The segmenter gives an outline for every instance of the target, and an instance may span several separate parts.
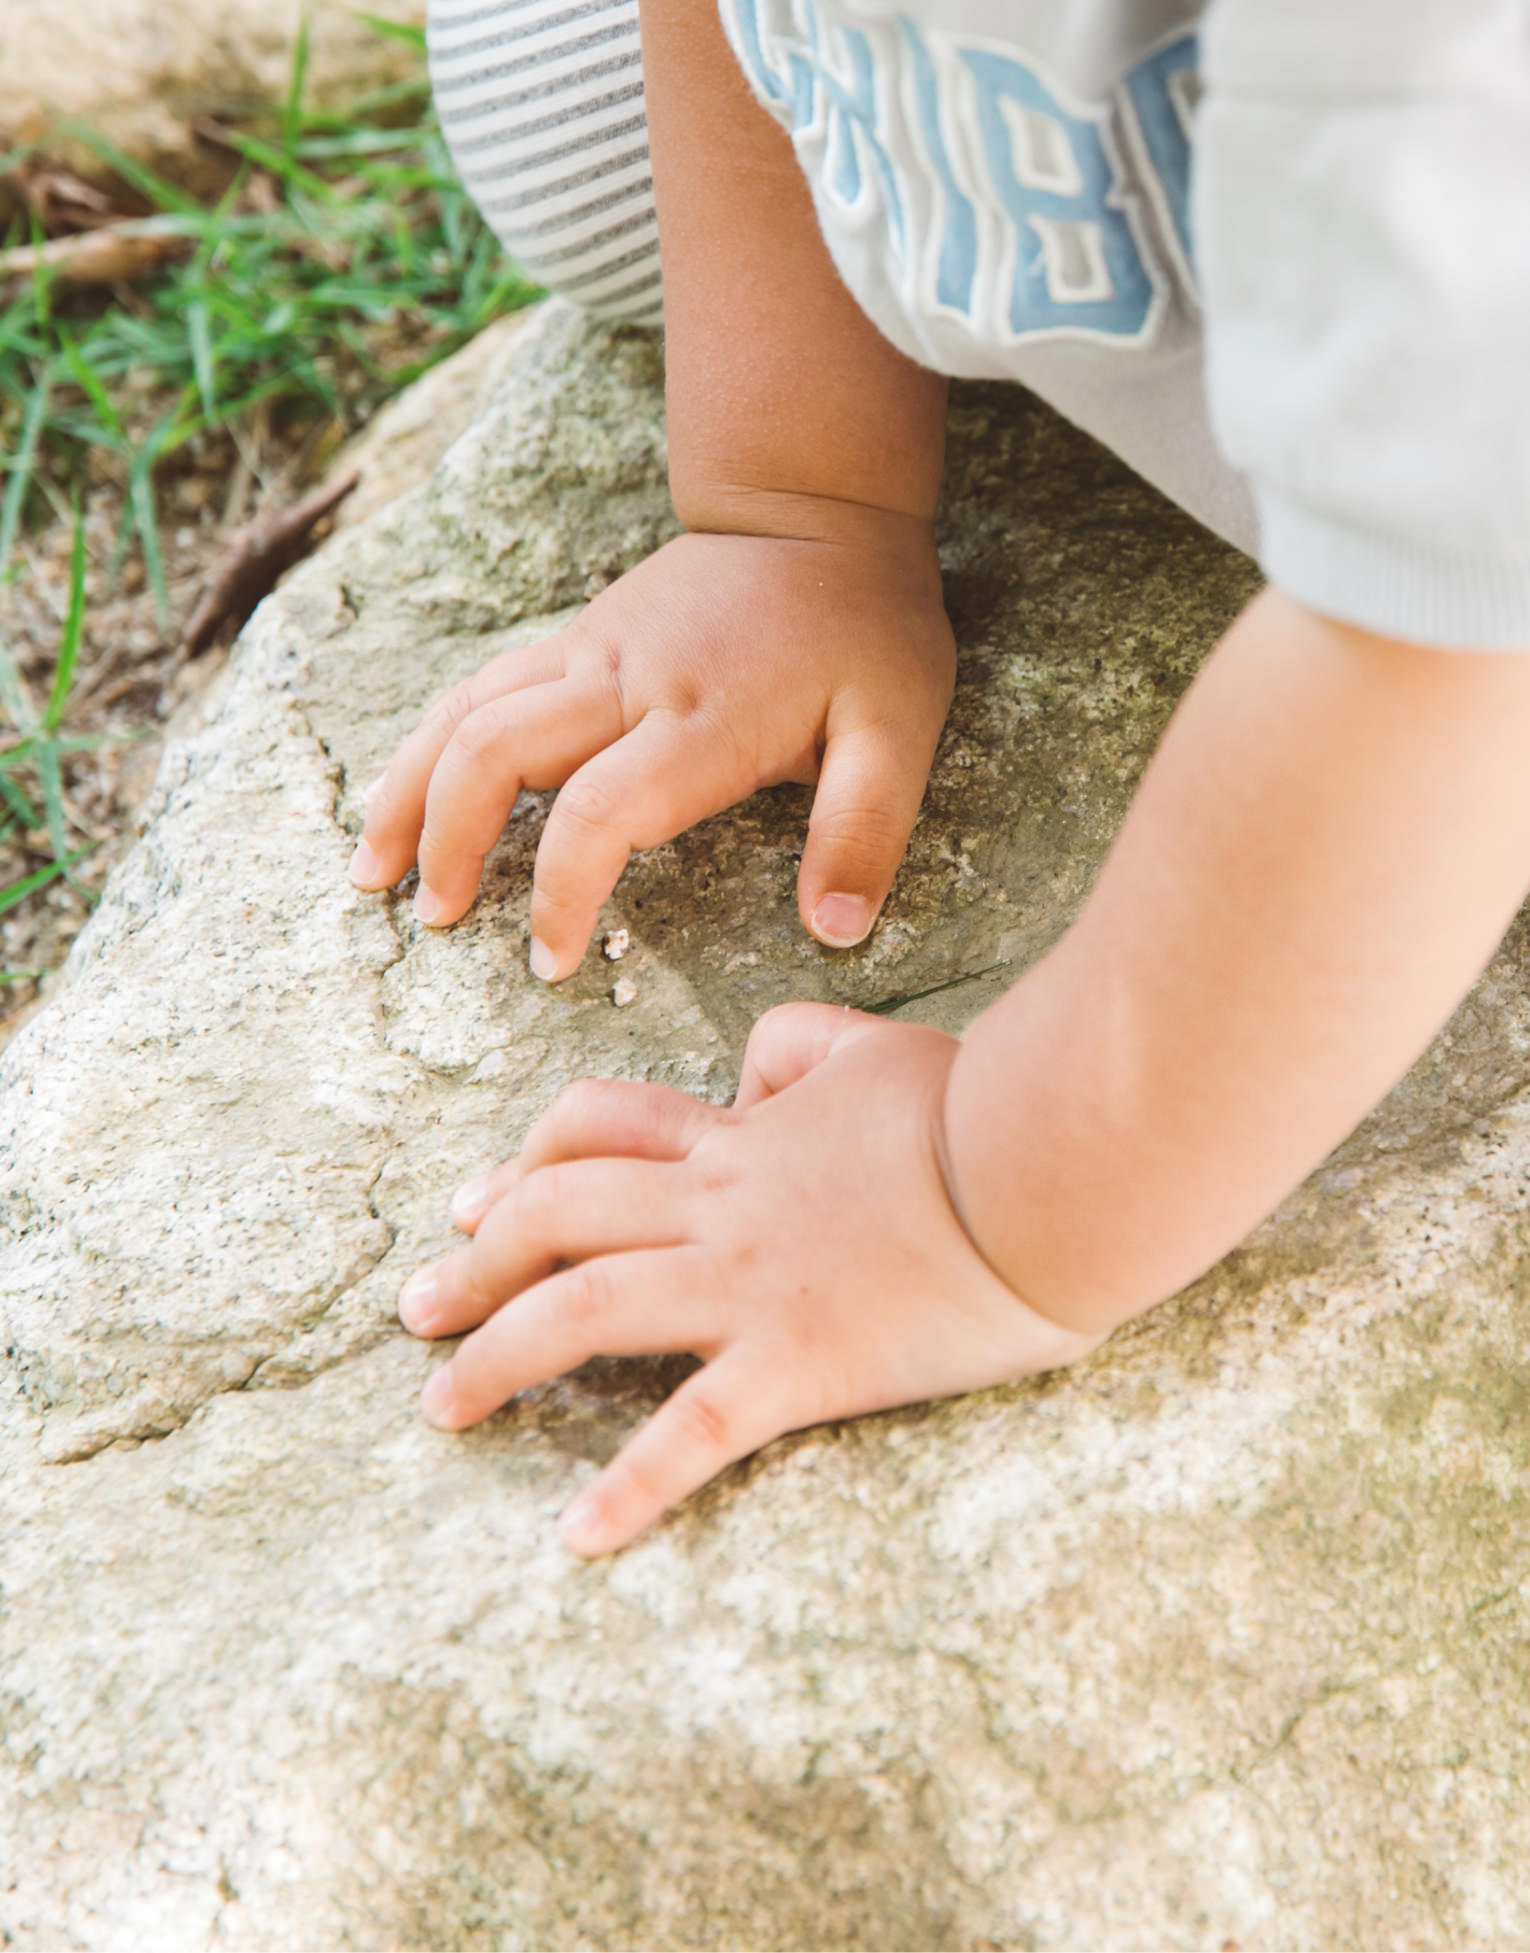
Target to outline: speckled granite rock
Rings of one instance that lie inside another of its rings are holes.
[[[336,508],[333,529],[355,527],[395,499],[421,485],[454,442],[491,403],[515,354],[515,343],[524,326],[539,315],[534,311],[517,311],[500,317],[392,400],[384,404],[359,434],[342,447],[331,466],[329,480],[336,481],[354,470],[360,473],[359,483]]]
[[[396,1286],[440,1242],[447,1191],[509,1145],[570,1076],[597,1070],[728,1093],[752,1016],[793,994],[840,998],[959,1024],[1066,923],[1177,693],[1252,575],[1018,392],[966,390],[956,404],[945,538],[964,680],[913,852],[882,927],[865,953],[824,955],[796,927],[791,891],[806,795],[774,792],[635,863],[610,907],[637,996],[619,1009],[600,959],[553,994],[524,974],[524,888],[541,803],[517,814],[473,917],[444,937],[415,931],[406,902],[356,896],[342,876],[361,783],[439,685],[639,556],[667,531],[657,347],[547,308],[524,329],[494,402],[421,491],[337,538],[256,614],[211,723],[170,752],[141,844],[76,950],[68,989],[0,1059],[0,1296],[7,1356],[0,1377],[0,1942],[16,1947],[1468,1947],[1530,1944],[1530,1456],[1523,1211],[1530,1161],[1525,934],[1519,929],[1452,1026],[1379,1114],[1238,1255],[1072,1373],[778,1442],[612,1563],[578,1566],[553,1541],[554,1514],[677,1374],[662,1364],[595,1364],[460,1438],[429,1431],[413,1404],[431,1357],[393,1324]]]

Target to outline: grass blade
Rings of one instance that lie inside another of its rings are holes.
[[[16,906],[28,896],[59,876],[67,873],[95,844],[91,843],[0,890],[0,915]]]
[[[65,624],[59,647],[53,683],[42,726],[50,734],[58,730],[66,707],[82,636],[85,601],[85,536],[83,516],[76,507],[70,570],[69,603]]]
[[[55,860],[63,860],[68,851],[66,820],[63,806],[61,773],[58,750],[51,742],[39,742],[34,751],[33,764],[43,794],[45,825]]]
[[[382,37],[395,39],[407,45],[423,56],[426,46],[424,31],[420,27],[386,18],[364,10],[359,12],[359,18]],[[414,88],[420,84],[411,84]]]
[[[207,306],[203,300],[194,300],[187,306],[186,321],[195,379],[207,426],[216,425],[218,418],[216,399],[214,359]]]
[[[24,503],[35,462],[38,442],[49,399],[53,371],[51,361],[29,397],[21,434],[11,463],[4,499],[0,506],[0,574],[6,569],[20,522]]]
[[[63,357],[71,375],[82,390],[118,446],[124,442],[125,438],[121,420],[100,378],[72,339],[66,338],[62,341]]]
[[[146,449],[134,462],[129,474],[128,497],[133,521],[140,539],[150,583],[154,593],[161,625],[167,628],[171,617],[159,534],[152,475],[156,455]]]
[[[227,138],[229,145],[248,161],[269,171],[292,189],[301,188],[322,203],[334,202],[334,195],[330,185],[321,177],[306,168],[280,146],[242,132],[230,131]]]
[[[32,265],[32,290],[37,324],[45,330],[52,325],[52,278],[44,249],[46,238],[41,222],[34,211],[31,218],[31,237],[34,254]]]
[[[293,159],[302,130],[302,102],[310,53],[311,15],[305,4],[297,33],[290,79],[283,120],[283,149],[289,161]]]
[[[167,445],[173,446],[180,427],[183,402],[179,402],[151,430],[130,466],[128,484],[128,499],[134,525],[139,535],[150,582],[155,595],[161,628],[169,629],[170,611],[159,532],[153,471]]]
[[[174,211],[192,221],[199,236],[207,220],[206,213],[198,203],[151,170],[136,161],[108,139],[86,123],[70,118],[59,124],[61,132],[77,137],[145,198],[161,209]]]
[[[33,807],[26,795],[6,770],[0,770],[0,799],[4,800],[11,812],[25,829],[32,830],[36,828],[41,817],[39,811]]]
[[[5,644],[0,640],[0,700],[19,733],[30,735],[36,724],[36,713],[19,669]]]

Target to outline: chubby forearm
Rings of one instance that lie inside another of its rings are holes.
[[[678,513],[689,528],[794,535],[810,512],[816,530],[857,532],[869,511],[927,526],[934,514],[943,456],[945,381],[899,355],[861,312],[833,268],[787,135],[753,99],[724,38],[712,0],[641,0],[645,89],[663,262],[671,485]]]
[[[1168,730],[1088,903],[1062,942],[971,1029],[953,1071],[945,1109],[949,1172],[962,1218],[991,1265],[1035,1308],[1072,1328],[1107,1328],[1173,1293],[1233,1246],[1361,1119],[1429,1042],[1487,960],[1530,884],[1530,655],[1444,652],[1386,641],[1317,617],[1269,591],[1250,606],[1205,667]]]

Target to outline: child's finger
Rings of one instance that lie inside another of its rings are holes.
[[[464,914],[476,894],[484,858],[502,833],[523,784],[539,787],[557,785],[622,734],[620,701],[610,688],[572,677],[515,692],[483,706],[460,724],[438,759],[428,787],[423,828],[418,845],[420,885],[414,908],[420,919],[433,926],[447,926]]]
[[[675,1088],[621,1080],[582,1079],[567,1087],[530,1129],[515,1164],[525,1174],[559,1161],[598,1155],[671,1162],[684,1159],[702,1135],[727,1117],[723,1109],[704,1103]]]
[[[804,1001],[777,1006],[758,1019],[747,1042],[740,1083],[733,1110],[742,1112],[782,1091],[825,1061],[834,1049],[848,1039],[874,1034],[884,1028],[883,1020],[873,1015],[839,1006]]]
[[[632,852],[660,844],[747,794],[757,782],[729,776],[733,750],[698,722],[685,721],[669,713],[651,712],[629,733],[597,755],[569,779],[555,800],[537,854],[531,905],[531,968],[546,981],[559,981],[577,966],[596,924],[601,906],[612,892]]]
[[[495,1205],[480,1225],[471,1244],[410,1279],[399,1297],[399,1316],[413,1333],[432,1336],[456,1335],[484,1321],[507,1300],[551,1276],[560,1263],[627,1251],[680,1245],[686,1236],[681,1187],[671,1169],[651,1162],[601,1159],[567,1162],[532,1173]]]
[[[421,1395],[422,1411],[439,1428],[457,1430],[481,1421],[516,1393],[571,1371],[592,1357],[670,1353],[710,1348],[715,1334],[715,1306],[699,1278],[699,1268],[711,1260],[696,1248],[661,1248],[597,1257],[554,1275],[493,1314],[458,1347],[449,1362],[433,1373]]]
[[[430,778],[440,755],[462,722],[480,707],[509,692],[555,681],[565,674],[567,654],[565,632],[536,644],[502,653],[436,701],[418,727],[405,739],[381,777],[368,789],[363,833],[348,870],[354,883],[369,890],[393,885],[414,865]]]
[[[826,746],[798,880],[799,910],[811,933],[831,947],[850,947],[868,936],[901,862],[919,807],[933,750],[899,729],[886,726],[831,733]]]
[[[530,1129],[519,1155],[463,1186],[451,1201],[451,1219],[459,1227],[471,1233],[491,1207],[528,1173],[558,1161],[598,1156],[676,1162],[684,1159],[701,1135],[728,1116],[724,1109],[703,1103],[673,1088],[630,1081],[583,1079],[568,1087]]]
[[[783,1413],[784,1393],[762,1380],[759,1356],[736,1346],[685,1381],[563,1515],[559,1531],[566,1545],[585,1558],[618,1550],[665,1512],[735,1461],[751,1454],[793,1425],[793,1418]]]

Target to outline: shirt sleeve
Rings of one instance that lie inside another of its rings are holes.
[[[1530,648],[1530,0],[1212,0],[1203,26],[1203,95],[1197,123],[1194,208],[1197,260],[1206,313],[1208,399],[1214,431],[1226,457],[1248,480],[1261,521],[1261,562],[1270,581],[1312,608],[1392,637],[1455,648]]]

